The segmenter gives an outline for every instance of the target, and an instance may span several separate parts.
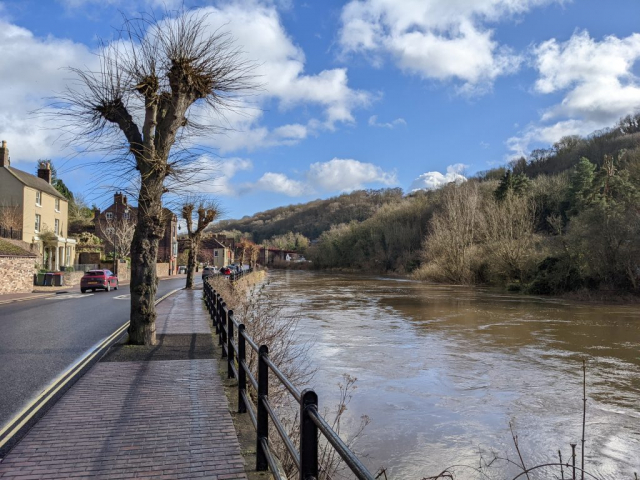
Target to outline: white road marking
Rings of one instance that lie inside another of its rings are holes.
[[[89,294],[70,294],[58,295],[51,297],[47,297],[46,300],[64,300],[89,297],[95,294],[91,293]]]
[[[122,294],[124,295],[119,295],[112,298],[116,299],[121,300],[126,300],[130,299],[130,294]]]

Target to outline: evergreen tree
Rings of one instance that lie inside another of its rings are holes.
[[[518,196],[521,196],[525,194],[529,188],[530,182],[527,176],[523,173],[513,175],[511,171],[507,170],[500,183],[494,193],[496,200],[501,201],[505,199],[510,192]]]
[[[511,171],[507,170],[504,175],[500,182],[499,186],[497,188],[494,193],[495,198],[500,201],[505,199],[508,193],[513,187],[513,179]]]
[[[574,215],[583,210],[592,196],[596,167],[589,159],[582,157],[576,166],[571,176],[568,194],[568,200],[570,207],[569,212]]]

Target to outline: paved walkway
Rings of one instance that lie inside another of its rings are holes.
[[[122,346],[118,354],[99,363],[71,388],[0,463],[0,479],[48,479],[77,478],[97,479],[160,478],[204,478],[222,480],[245,479],[242,456],[218,371],[217,359],[211,358],[168,360],[144,352],[162,350],[161,343],[156,347],[136,347]],[[202,307],[200,291],[179,291],[158,305],[158,333],[164,332],[163,340],[170,344],[171,334],[195,336],[209,331],[207,317]],[[133,358],[140,357],[148,360],[126,361],[122,361],[123,351]],[[171,356],[177,358],[193,358],[172,350]]]

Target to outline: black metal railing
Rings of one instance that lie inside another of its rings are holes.
[[[230,281],[236,281],[246,275],[252,272],[253,272],[253,268],[249,267],[248,269],[242,270],[236,272],[232,272],[229,276]]]
[[[22,229],[15,229],[12,227],[7,228],[3,227],[0,226],[0,236],[1,238],[5,238],[17,240],[22,240],[23,238],[23,234]]]
[[[318,478],[319,471],[318,458],[318,434],[322,433],[357,478],[363,480],[374,480],[374,477],[320,414],[318,410],[318,397],[314,390],[306,389],[301,392],[270,359],[268,346],[256,344],[246,331],[244,324],[238,324],[233,313],[207,280],[203,287],[205,304],[213,322],[222,352],[222,358],[227,358],[227,378],[236,378],[238,383],[238,413],[247,413],[257,431],[256,446],[256,470],[261,471],[269,470],[276,479],[283,479],[270,446],[269,437],[269,423],[271,422],[284,444],[299,472],[299,480],[310,480]],[[296,448],[269,401],[269,375],[271,371],[293,397],[300,407],[299,452]],[[257,380],[247,363],[247,346],[258,355]],[[257,409],[248,393],[247,384],[257,393]]]
[[[207,275],[203,278],[207,278],[211,276],[219,276],[234,282],[238,280],[248,274],[254,271],[253,267],[248,267],[247,269],[243,269],[239,271],[233,271],[228,274],[224,274],[219,271],[219,272]]]

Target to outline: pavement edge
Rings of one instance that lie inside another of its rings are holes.
[[[0,463],[12,449],[26,434],[66,392],[106,354],[109,349],[125,335],[130,321],[127,321],[110,335],[90,349],[50,383],[43,391],[6,424],[0,429]],[[184,288],[178,288],[167,293],[155,301],[156,305]]]

